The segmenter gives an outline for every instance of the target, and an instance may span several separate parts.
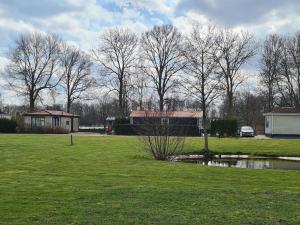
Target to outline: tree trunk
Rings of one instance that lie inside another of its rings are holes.
[[[203,109],[203,124],[204,140],[204,152],[207,153],[209,152],[208,143],[208,139],[207,128],[206,113]]]
[[[34,92],[32,91],[31,90],[29,94],[30,102],[30,112],[34,111],[35,107],[35,105]]]
[[[228,96],[228,105],[227,118],[231,119],[233,116],[233,93],[230,93],[229,91],[227,98]]]
[[[119,107],[119,116],[122,117],[124,116],[124,112],[123,107],[124,103],[123,105],[123,81],[124,80],[120,79],[119,90],[119,97],[118,101]]]
[[[69,96],[67,98],[67,112],[70,113],[71,104],[71,100]]]
[[[164,110],[164,97],[161,93],[159,96],[159,110],[162,111]]]

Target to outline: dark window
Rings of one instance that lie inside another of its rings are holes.
[[[53,117],[52,120],[52,124],[53,126],[51,127],[59,127],[60,125],[59,121],[59,117]]]
[[[161,123],[162,125],[166,125],[169,124],[169,119],[167,118],[161,118]]]
[[[69,122],[71,121],[66,121],[66,125],[69,125]]]
[[[31,117],[31,126],[34,127],[41,127],[45,126],[45,118],[43,117]]]

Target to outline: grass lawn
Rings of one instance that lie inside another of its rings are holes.
[[[69,146],[69,136],[35,135],[0,135],[0,224],[6,225],[13,224],[21,225],[26,224],[122,224],[239,224],[300,224],[300,171],[264,170],[208,167],[191,164],[156,161],[145,153],[137,139],[133,137],[75,137],[75,145]],[[210,139],[211,149],[218,152],[241,152],[254,154],[289,155],[300,155],[300,141],[294,140],[214,139]],[[185,151],[191,151],[200,150],[200,140],[191,137],[187,142]]]

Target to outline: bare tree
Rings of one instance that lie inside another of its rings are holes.
[[[40,98],[42,101],[41,91],[54,88],[60,82],[60,77],[56,74],[58,67],[59,45],[60,39],[54,35],[35,32],[23,35],[22,35],[15,40],[14,47],[11,48],[9,52],[10,63],[6,69],[7,81],[10,88],[14,91],[21,95],[29,97],[30,109],[34,111],[36,99]]]
[[[280,65],[282,60],[283,52],[283,40],[279,35],[273,34],[267,37],[265,41],[263,46],[262,53],[260,61],[260,82],[267,93],[267,111],[271,111],[273,108],[275,103],[275,99],[276,91],[275,91],[280,74]]]
[[[224,88],[226,91],[226,95],[228,103],[228,108],[227,117],[232,117],[233,111],[233,102],[234,94],[237,88],[244,80],[241,74],[241,67],[246,63],[256,54],[257,46],[254,40],[254,35],[247,32],[242,32],[238,33],[230,29],[219,29],[215,42],[217,47],[217,50],[215,55],[215,59],[217,63],[220,70],[219,73],[223,78],[224,84]]]
[[[280,63],[280,71],[279,69],[280,75],[278,81],[278,88],[281,95],[281,105],[288,106],[300,107],[300,57],[299,59],[300,53],[300,32],[293,35],[295,36],[289,37],[284,39],[283,44],[283,48],[281,48],[282,55],[282,59]]]
[[[59,52],[59,47],[60,39],[54,35],[35,32],[19,36],[15,41],[14,47],[10,49],[9,54],[10,63],[7,67],[6,74],[8,83],[11,89],[19,94],[29,97],[30,110],[33,111],[35,107],[36,99],[40,96],[42,90],[54,88],[59,83],[60,79],[56,73],[58,68]]]
[[[146,99],[148,92],[147,94],[149,83],[148,85],[149,80],[147,75],[140,71],[137,71],[137,72],[134,77],[133,83],[134,95],[137,101],[137,103],[139,110],[143,110],[144,108],[145,99]]]
[[[67,103],[67,112],[70,112],[71,104],[76,100],[82,98],[84,93],[86,93],[87,89],[93,86],[94,82],[91,76],[91,69],[92,63],[88,55],[83,52],[75,47],[68,45],[64,43],[61,48],[60,63],[61,63],[62,71],[63,76],[61,85],[65,92],[67,100],[66,105]]]
[[[97,62],[99,62],[101,66],[101,74],[106,78],[105,83],[109,88],[111,90],[117,92],[118,96],[119,106],[119,116],[125,116],[126,112],[126,97],[128,89],[130,77],[132,75],[132,71],[134,71],[136,60],[136,56],[135,52],[137,47],[138,41],[136,34],[132,33],[127,29],[123,29],[113,28],[115,29],[110,29],[103,33],[100,38],[100,47],[93,51],[93,54]]]
[[[154,88],[157,92],[159,99],[159,109],[163,112],[164,104],[164,98],[166,93],[174,86],[175,82],[174,77],[177,72],[184,68],[185,62],[183,58],[181,46],[182,42],[182,35],[176,28],[171,25],[163,25],[161,26],[155,26],[150,30],[142,34],[141,41],[141,55],[143,62],[142,69],[144,73],[148,75],[154,84]]]
[[[218,97],[220,92],[219,77],[216,73],[217,64],[214,58],[216,48],[214,40],[215,30],[214,26],[208,26],[207,29],[194,26],[193,30],[188,39],[188,43],[186,47],[185,56],[188,63],[186,68],[187,74],[186,78],[183,81],[184,89],[188,95],[196,100],[200,103],[200,107],[203,113],[203,118],[202,123],[204,134],[204,151],[207,152],[209,151],[208,145],[207,124],[207,119],[208,109],[211,103]]]

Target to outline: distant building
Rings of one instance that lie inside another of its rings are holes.
[[[300,109],[298,108],[286,107],[277,107],[279,108],[274,108],[274,110],[270,112],[266,113],[264,113],[265,121],[265,133],[267,136],[274,137],[300,137]]]
[[[0,119],[9,119],[9,121],[12,117],[12,116],[8,114],[0,113]]]
[[[24,122],[27,127],[34,128],[44,128],[42,127],[55,129],[56,128],[60,128],[68,130],[70,132],[77,132],[79,129],[79,115],[76,115],[69,113],[61,111],[45,110],[41,111],[36,111],[38,112],[25,113],[24,116]]]
[[[132,111],[130,115],[130,124],[135,125],[139,125],[151,122],[151,120],[155,121],[159,120],[161,124],[175,125],[192,126],[194,125],[198,127],[200,133],[201,129],[203,129],[202,124],[202,119],[203,115],[202,112],[188,111],[181,111],[163,112],[141,111]]]

